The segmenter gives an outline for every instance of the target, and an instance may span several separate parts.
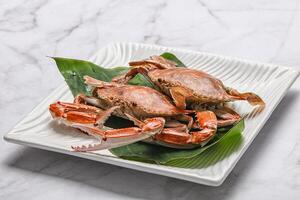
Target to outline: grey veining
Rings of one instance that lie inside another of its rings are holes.
[[[0,1],[0,96],[0,129],[2,134],[8,131],[38,103],[63,81],[53,64],[46,56],[62,56],[86,59],[102,46],[113,41],[127,41],[149,43],[185,48],[287,65],[300,69],[300,15],[299,0],[282,0],[268,1],[264,0],[246,1],[233,0],[219,1],[215,0],[167,1],[135,1],[131,0],[121,1],[73,1],[69,0],[57,1],[27,1]],[[213,188],[151,174],[144,173],[64,155],[15,145],[0,141],[0,199],[72,199],[77,198],[102,199],[221,199],[295,199],[300,196],[300,127],[297,123],[299,119],[300,105],[299,97],[300,83],[297,81],[280,104],[258,136],[222,186]]]

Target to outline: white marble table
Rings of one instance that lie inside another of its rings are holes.
[[[70,0],[52,1],[43,0],[27,1],[17,0],[7,1],[1,0],[0,5],[0,124],[1,135],[6,133],[38,103],[63,81],[52,61],[45,57],[51,55],[86,59],[102,46],[113,41],[128,41],[159,44],[246,58],[291,66],[300,69],[300,0],[258,0],[248,1],[234,0],[220,1],[216,0],[166,1],[121,1],[116,0],[100,1],[74,1]],[[50,152],[11,144],[0,140],[0,199],[87,199],[180,199],[265,199],[300,199],[300,128],[299,124],[300,110],[300,82],[296,81],[258,136],[221,187],[214,188],[156,175],[145,173]]]

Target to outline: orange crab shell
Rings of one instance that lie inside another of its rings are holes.
[[[169,93],[169,89],[173,87],[179,87],[187,95],[186,100],[188,102],[192,102],[196,100],[201,100],[201,103],[210,102],[219,103],[223,102],[230,101],[230,95],[228,95],[222,82],[214,77],[202,71],[185,68],[173,68],[171,69],[162,69],[150,71],[149,70],[148,75],[153,82],[162,89],[165,93]]]
[[[180,110],[174,106],[166,96],[151,88],[142,86],[138,86],[124,85],[124,86],[104,88],[95,88],[94,94],[99,100],[104,108],[105,109],[116,105],[120,106],[121,113],[127,113],[140,118],[144,118],[157,116],[168,117],[184,114],[185,111]]]

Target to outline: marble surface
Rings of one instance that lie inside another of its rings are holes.
[[[63,82],[54,64],[47,56],[59,56],[86,59],[102,46],[111,42],[120,41],[142,42],[209,52],[291,66],[300,70],[300,0],[255,0],[251,1],[229,0],[152,1],[114,0],[105,1],[37,0],[30,1],[16,0],[7,1],[1,0],[0,5],[0,120],[0,131],[2,135],[7,132],[55,88]],[[300,195],[300,127],[298,123],[300,115],[300,83],[298,79],[289,91],[258,136],[221,187],[210,187],[156,175],[150,174],[46,151],[16,145],[0,140],[0,199],[100,199],[231,199],[297,199]]]

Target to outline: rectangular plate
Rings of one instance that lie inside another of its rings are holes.
[[[236,145],[227,146],[226,150],[217,155],[215,159],[211,159],[206,167],[198,168],[179,168],[132,161],[121,159],[111,154],[108,150],[104,150],[90,153],[79,153],[70,151],[70,146],[74,145],[87,144],[96,141],[92,137],[86,136],[71,128],[59,125],[52,120],[48,110],[49,104],[58,100],[67,101],[72,101],[73,98],[66,84],[59,87],[42,102],[29,114],[8,133],[4,137],[7,141],[20,144],[67,154],[138,170],[186,180],[207,185],[216,186],[221,185],[253,140],[299,74],[296,70],[286,67],[243,60],[205,53],[164,47],[152,45],[128,43],[114,43],[103,48],[90,60],[98,65],[108,67],[128,65],[129,61],[142,59],[168,51],[173,53],[189,67],[205,71],[217,77],[223,81],[225,85],[235,88],[242,92],[249,91],[259,94],[265,101],[267,106],[263,112],[259,114],[250,106],[245,102],[235,102],[232,105],[236,111],[245,117],[245,129],[243,133],[243,139],[238,148],[228,155],[226,152],[230,152]]]

